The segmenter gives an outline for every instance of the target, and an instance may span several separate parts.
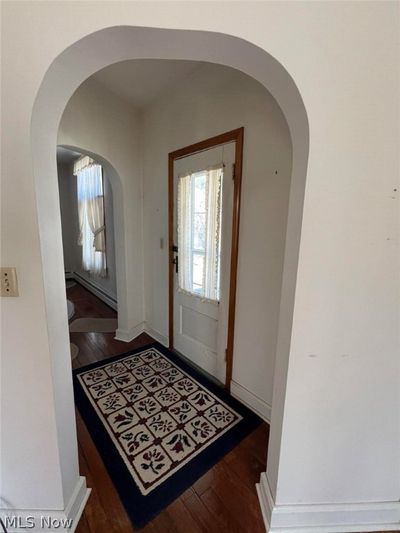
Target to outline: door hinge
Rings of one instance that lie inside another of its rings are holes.
[[[235,180],[236,178],[236,165],[234,162],[232,165],[232,179]]]

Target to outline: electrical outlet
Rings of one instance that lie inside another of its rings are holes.
[[[0,297],[18,297],[18,288],[16,272],[16,267],[0,267]]]

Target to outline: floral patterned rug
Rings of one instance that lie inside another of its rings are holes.
[[[145,348],[105,360],[74,371],[75,395],[78,408],[84,419],[134,525],[140,527],[145,524],[210,468],[262,421],[219,387],[184,362],[176,355],[156,342]]]

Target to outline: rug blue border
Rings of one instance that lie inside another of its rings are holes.
[[[262,423],[261,419],[242,404],[236,400],[226,391],[184,361],[178,356],[157,342],[81,367],[73,371],[75,402],[115,486],[133,525],[137,528],[143,527],[160,512],[177,498],[219,461],[242,440]],[[178,471],[147,495],[143,496],[118,452],[108,433],[82,388],[77,378],[79,374],[136,353],[139,353],[150,348],[155,348],[240,414],[243,418],[240,422],[182,467]]]

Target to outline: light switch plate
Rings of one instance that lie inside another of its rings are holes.
[[[16,267],[0,267],[0,297],[18,297],[18,287],[16,271]]]

